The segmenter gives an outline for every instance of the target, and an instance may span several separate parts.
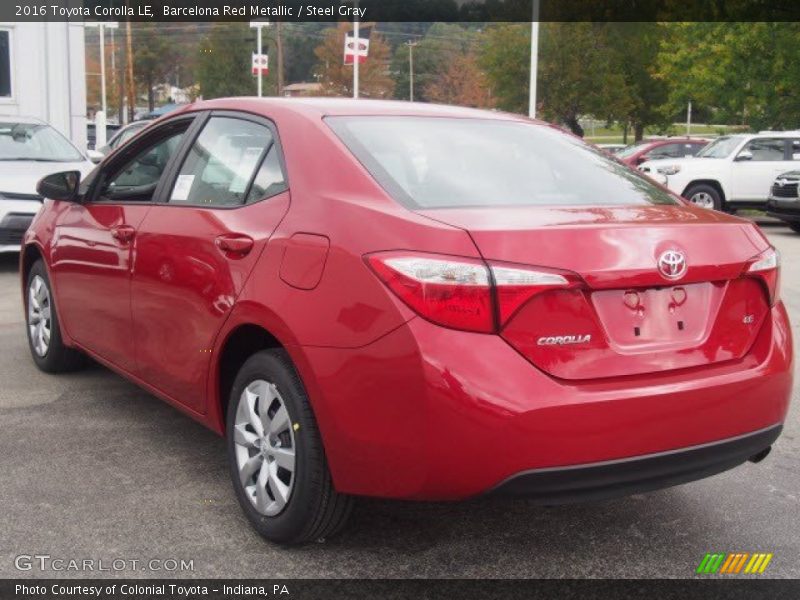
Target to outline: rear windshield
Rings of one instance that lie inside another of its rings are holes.
[[[361,116],[357,117],[329,117],[325,120],[355,156],[396,200],[413,209],[468,207],[559,205],[623,205],[678,204],[673,197],[641,175],[578,139],[549,127],[530,123],[484,119]]]

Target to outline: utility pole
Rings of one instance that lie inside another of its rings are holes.
[[[536,118],[536,112],[537,85],[538,63],[539,27],[539,18],[540,0],[532,0],[533,8],[532,12],[531,33],[530,73],[529,102],[529,114],[530,118]]]
[[[278,21],[276,25],[276,41],[277,75],[277,95],[280,96],[283,94],[284,80],[283,42],[282,37],[282,21]]]
[[[257,30],[257,54],[259,58],[259,62],[257,65],[257,93],[258,97],[262,97],[262,70],[260,62],[260,59],[263,53],[262,38],[262,29],[269,26],[269,21],[250,21],[250,28]]]
[[[691,98],[688,102],[687,113],[686,133],[687,137],[689,137],[691,132],[691,123],[692,109],[692,105]]]
[[[418,45],[419,41],[408,41],[406,44],[409,50],[409,99],[412,103],[414,100],[414,73],[413,52],[414,48]]]

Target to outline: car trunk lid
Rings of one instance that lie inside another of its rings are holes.
[[[557,378],[576,380],[635,375],[704,365],[740,358],[749,350],[770,308],[763,286],[757,279],[742,276],[749,262],[769,246],[749,222],[703,209],[672,206],[629,207],[450,209],[422,211],[427,216],[468,230],[484,259],[562,270],[577,274],[585,285],[569,289],[555,289],[535,295],[502,325],[501,336],[536,366]],[[685,257],[686,270],[677,279],[667,278],[657,265],[666,254]]]

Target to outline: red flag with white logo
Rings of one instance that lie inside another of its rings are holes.
[[[267,54],[262,54],[252,53],[252,62],[251,71],[253,75],[258,75],[260,70],[262,75],[268,75],[269,69],[269,63]]]
[[[363,64],[366,60],[368,56],[370,39],[369,41],[370,28],[366,28],[361,31],[358,41],[354,36],[352,31],[345,35],[344,53],[344,64],[349,65],[353,64],[355,57],[357,57],[359,64]]]

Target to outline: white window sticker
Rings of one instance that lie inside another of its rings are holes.
[[[188,200],[189,196],[195,176],[191,174],[183,174],[178,176],[171,196],[171,201],[184,201]]]

